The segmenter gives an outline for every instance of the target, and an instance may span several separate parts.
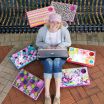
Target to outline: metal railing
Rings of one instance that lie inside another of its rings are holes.
[[[0,0],[0,33],[4,33],[9,32],[7,33],[13,32],[11,33],[17,32],[15,33],[24,32],[35,32],[42,26],[39,26],[32,28],[29,27],[27,19],[25,15],[25,12],[31,10],[48,6],[51,4],[51,1],[56,1],[66,3],[74,4],[78,5],[77,13],[75,18],[74,22],[71,23],[67,22],[69,27],[68,26],[69,31],[74,32],[104,32],[104,0]]]

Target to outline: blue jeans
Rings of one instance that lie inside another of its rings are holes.
[[[50,78],[51,79],[52,78],[52,74],[54,74],[54,78],[61,78],[62,76],[62,67],[65,62],[65,59],[59,58],[50,59],[52,58],[46,58],[48,59],[43,59],[41,62],[43,63],[44,69],[44,78]]]

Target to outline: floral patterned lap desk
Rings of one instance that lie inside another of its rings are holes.
[[[94,66],[95,62],[95,60],[96,52],[94,51],[82,49],[73,47],[70,47],[68,53],[69,53],[69,57],[67,58],[67,62],[69,62],[70,64],[70,62],[82,65],[89,66],[89,67]]]
[[[36,60],[36,55],[37,51],[36,50],[32,45],[28,45],[28,46],[21,50],[15,53],[10,56],[10,59],[16,67],[18,69],[22,68],[23,67],[33,61]]]
[[[17,76],[14,82],[13,81],[13,86],[16,87],[16,88],[30,97],[35,100],[37,100],[42,91],[44,87],[44,81],[39,78],[35,76],[23,69],[21,69],[21,70]]]
[[[90,85],[90,81],[88,73],[87,67],[78,67],[80,68],[75,68],[63,69],[62,72],[62,78],[61,87],[68,87],[79,86],[83,86]]]

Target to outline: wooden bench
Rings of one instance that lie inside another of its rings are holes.
[[[43,7],[48,6],[50,5],[52,0],[0,0],[0,33],[28,33],[26,32],[31,33],[31,32],[33,33],[38,31],[38,29],[42,26],[39,26],[32,28],[29,27],[27,19],[25,15],[25,12],[28,11]],[[69,26],[69,28],[68,28],[70,32],[104,32],[104,0],[53,0],[56,1],[65,3],[69,3],[71,4],[73,3],[78,5],[77,13],[75,19],[73,23],[71,23],[67,22]]]

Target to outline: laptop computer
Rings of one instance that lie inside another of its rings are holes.
[[[63,58],[67,58],[68,57],[68,53],[67,49],[38,49],[38,57],[41,58],[52,58],[50,57],[55,58],[56,56],[56,58],[60,57]]]

